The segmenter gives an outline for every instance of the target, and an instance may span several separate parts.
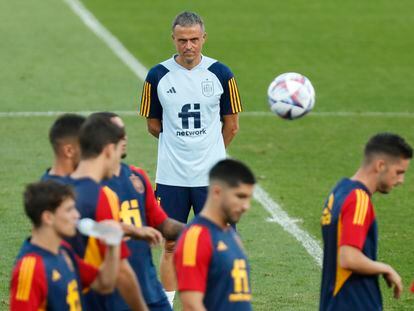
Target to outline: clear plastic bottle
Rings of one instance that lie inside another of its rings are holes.
[[[78,231],[84,235],[94,237],[104,241],[108,245],[119,245],[122,240],[123,235],[123,231],[119,228],[100,222],[97,222],[89,218],[83,218],[78,221],[77,225]]]

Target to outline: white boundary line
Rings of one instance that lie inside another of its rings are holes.
[[[98,37],[102,39],[115,54],[135,73],[137,77],[144,81],[146,76],[147,69],[123,46],[121,42],[114,37],[78,0],[64,0],[76,14],[80,17],[87,27],[91,29]],[[302,244],[311,256],[321,265],[321,261],[322,251],[317,241],[312,238],[307,232],[299,228],[289,216],[280,207],[277,203],[273,201],[267,193],[257,184],[255,194],[255,199],[270,213],[273,218],[273,220],[280,224],[284,230],[291,234]]]
[[[365,112],[361,113],[357,112],[311,112],[307,117],[362,117],[395,118],[401,117],[404,118],[414,118],[414,113],[406,112]],[[0,112],[0,118],[15,117],[40,117],[57,116],[68,112],[79,113],[77,114],[87,115],[95,111],[13,111],[9,112]],[[269,112],[261,111],[251,111],[247,112],[242,112],[239,117],[276,117],[273,113]],[[139,112],[135,111],[113,111],[121,116],[137,116]]]

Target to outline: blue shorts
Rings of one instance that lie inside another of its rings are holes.
[[[187,223],[188,217],[192,206],[195,216],[202,210],[206,200],[208,191],[208,187],[185,187],[157,184],[155,193],[162,207],[169,217],[181,222]]]

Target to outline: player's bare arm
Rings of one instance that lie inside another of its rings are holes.
[[[135,274],[128,261],[125,259],[121,261],[119,273],[117,281],[117,287],[122,297],[128,305],[133,311],[149,311],[145,303],[141,290],[140,286],[138,282]]]
[[[239,117],[237,113],[233,114],[223,116],[223,122],[222,133],[225,146],[227,148],[230,144],[233,138],[235,137],[239,130]]]
[[[120,246],[118,245],[115,246],[109,245],[106,250],[105,257],[103,262],[99,268],[99,272],[95,280],[91,285],[92,289],[100,293],[105,294],[113,292],[115,287],[120,265]],[[120,228],[120,224],[116,222],[107,220],[109,221],[105,221],[106,224],[116,226]]]
[[[155,137],[158,138],[161,131],[162,125],[162,124],[161,120],[153,118],[147,118],[147,128],[149,133]]]
[[[374,261],[370,259],[366,256],[357,248],[350,246],[345,245],[340,247],[339,256],[339,262],[341,267],[343,268],[359,274],[372,275],[383,275],[389,287],[393,287],[394,297],[398,299],[403,291],[403,287],[401,278],[398,274],[390,265],[380,262]]]
[[[182,307],[183,311],[206,311],[206,309],[203,304],[204,293],[196,291],[182,291],[184,292],[180,292],[180,298],[182,303]]]
[[[155,246],[160,244],[162,240],[162,236],[160,232],[158,230],[148,226],[139,227],[135,227],[135,226],[123,223],[121,223],[121,225],[125,235],[134,239],[144,240],[148,242],[151,246]]]
[[[173,241],[177,239],[183,230],[185,226],[184,224],[171,218],[167,218],[165,221],[160,224],[157,228],[162,234],[165,239],[168,240]]]

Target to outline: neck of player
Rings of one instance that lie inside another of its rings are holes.
[[[93,159],[81,160],[77,168],[73,173],[71,176],[72,177],[76,179],[83,178],[90,178],[94,180],[95,182],[100,183],[104,177],[105,173],[103,168],[105,164],[98,158]]]
[[[185,60],[182,56],[178,55],[175,59],[178,64],[187,69],[190,70],[195,67],[200,63],[202,58],[201,55],[200,55],[192,60],[192,61]]]
[[[207,200],[203,209],[200,213],[200,215],[206,218],[217,225],[223,229],[224,229],[228,228],[228,224],[222,214],[219,206],[213,203],[211,199],[207,198]]]
[[[54,254],[58,254],[59,250],[59,247],[62,241],[62,240],[51,228],[45,227],[40,227],[38,228],[33,228],[32,232],[32,236],[30,242],[34,245],[39,246],[39,247],[48,251]]]

